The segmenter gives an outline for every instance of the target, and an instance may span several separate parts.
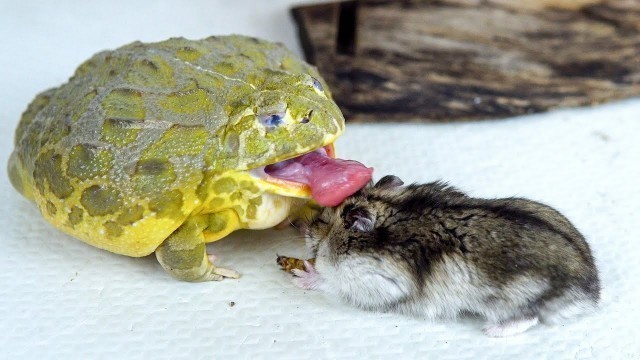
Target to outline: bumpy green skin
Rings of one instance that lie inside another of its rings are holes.
[[[24,113],[16,131],[14,152],[9,163],[9,176],[15,188],[37,204],[45,218],[61,229],[93,245],[130,256],[143,256],[152,252],[179,227],[193,217],[234,209],[240,228],[260,214],[259,207],[265,193],[271,191],[261,182],[252,180],[244,171],[295,156],[333,142],[344,129],[343,117],[327,91],[314,86],[314,78],[326,86],[314,67],[302,62],[282,45],[243,36],[223,36],[194,41],[178,38],[150,44],[136,42],[112,51],[98,53],[80,66],[66,84],[39,94]],[[268,128],[260,121],[260,115],[286,111],[286,123],[276,128]],[[211,219],[213,228],[218,220]]]

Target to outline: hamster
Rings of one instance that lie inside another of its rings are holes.
[[[552,323],[595,309],[600,297],[600,284],[594,259],[585,239],[567,218],[549,206],[523,198],[487,199],[473,198],[442,182],[405,185],[399,178],[389,175],[351,196],[338,206],[324,209],[302,227],[307,245],[316,259],[315,266],[307,262],[304,270],[294,270],[294,283],[301,288],[318,290],[363,309],[377,311],[392,311],[434,319],[453,318],[466,313],[478,314],[486,319],[485,334],[492,337],[507,336],[523,332],[540,321]]]

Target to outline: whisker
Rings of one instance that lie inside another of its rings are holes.
[[[298,226],[294,223],[294,220],[293,222],[289,216],[287,219],[291,226],[296,229],[299,230],[300,230]]]

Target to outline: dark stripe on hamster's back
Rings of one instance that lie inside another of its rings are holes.
[[[507,204],[490,204],[492,205],[482,207],[494,212],[496,215],[518,223],[522,225],[531,225],[536,227],[543,228],[553,233],[556,233],[563,237],[568,244],[578,253],[587,264],[593,264],[593,259],[590,253],[585,238],[576,230],[574,230],[574,234],[569,234],[562,229],[555,226],[546,220],[540,217],[535,213],[530,211],[517,209]]]
[[[430,209],[445,211],[466,211],[479,210],[487,212],[522,225],[536,226],[561,235],[565,240],[581,257],[588,264],[593,265],[593,259],[585,239],[579,231],[561,214],[552,208],[530,200],[513,198],[505,199],[488,200],[469,197],[455,188],[441,182],[436,182],[423,185],[412,184],[406,187],[402,196],[398,199],[388,196],[380,197],[380,201],[388,202],[403,212],[424,214],[431,213]],[[561,228],[538,216],[537,212],[519,209],[505,202],[516,202],[523,201],[530,205],[553,211],[555,216],[561,217],[566,221],[566,226],[570,228],[572,233],[568,233]],[[436,216],[446,217],[448,214],[440,214]],[[472,214],[464,216],[466,221]]]
[[[553,277],[556,281],[562,278],[581,287],[587,294],[595,300],[599,299],[600,285],[594,260],[584,236],[572,225],[569,220],[556,210],[546,205],[525,199],[510,198],[493,200],[473,199],[469,204],[459,204],[452,207],[462,210],[476,209],[495,214],[498,218],[503,218],[521,225],[527,225],[560,235],[564,240],[582,260],[583,266],[587,267],[581,271],[587,271],[587,277],[580,277],[559,272]],[[514,202],[523,202],[523,204],[535,208],[530,210],[518,208]],[[544,217],[545,211],[550,212],[550,221]],[[557,218],[562,221],[558,224],[553,223],[558,223]]]

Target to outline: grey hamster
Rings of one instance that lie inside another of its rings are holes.
[[[377,311],[394,311],[432,318],[454,318],[463,313],[474,313],[486,318],[485,333],[490,336],[506,336],[522,332],[541,321],[552,323],[595,309],[600,297],[600,284],[594,259],[585,239],[565,216],[548,206],[523,198],[485,199],[473,198],[441,182],[403,186],[402,180],[394,176],[386,176],[374,185],[370,185],[347,199],[337,207],[325,208],[304,226],[306,243],[316,259],[315,267],[307,262],[305,270],[295,270],[294,283],[302,288],[322,291],[360,308]]]

